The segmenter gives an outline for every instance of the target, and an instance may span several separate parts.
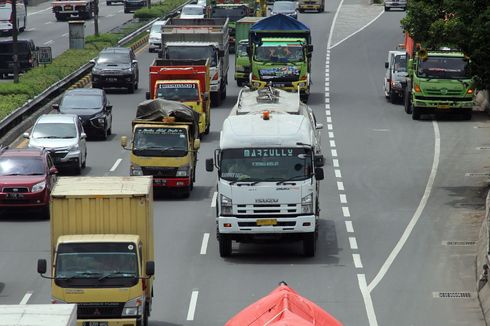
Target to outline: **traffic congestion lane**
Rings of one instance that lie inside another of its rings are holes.
[[[429,121],[414,122],[403,110],[403,105],[391,104],[385,100],[382,88],[384,73],[384,62],[387,52],[403,41],[403,35],[398,30],[388,33],[387,26],[396,26],[404,13],[392,13],[383,15],[371,26],[332,50],[332,113],[340,162],[345,185],[346,198],[356,233],[360,256],[363,262],[368,296],[374,302],[366,308],[369,314],[376,317],[381,326],[407,321],[419,325],[446,325],[450,322],[459,325],[481,325],[481,312],[476,297],[461,301],[439,299],[437,292],[470,291],[474,288],[473,251],[469,248],[451,249],[442,243],[448,239],[474,239],[479,226],[476,209],[459,209],[455,205],[451,187],[467,189],[461,195],[465,200],[481,202],[481,192],[468,190],[470,183],[463,177],[468,164],[476,169],[485,156],[467,156],[468,150],[482,143],[487,135],[475,131],[474,124],[462,121],[444,121],[433,123]]]

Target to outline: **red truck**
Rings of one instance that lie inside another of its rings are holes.
[[[209,133],[210,123],[210,102],[209,98],[210,86],[210,68],[209,59],[196,60],[184,59],[155,59],[150,68],[150,91],[146,93],[146,98],[149,99],[161,98],[167,100],[182,102],[190,107],[195,111],[199,113],[199,133],[200,135]]]

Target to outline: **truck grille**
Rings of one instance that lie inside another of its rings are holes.
[[[269,82],[269,81],[274,83],[281,82],[292,82],[297,81],[299,80],[299,76],[296,76],[292,75],[294,76],[276,77],[267,77],[263,78],[261,75],[261,80]]]
[[[427,92],[428,95],[435,95],[452,96],[456,96],[461,95],[462,91],[460,90],[444,90],[444,94],[441,89],[432,89],[434,90],[428,89]]]
[[[416,95],[415,100],[428,100],[441,101],[446,102],[444,101],[463,102],[472,102],[474,98],[470,97],[457,97],[437,96],[417,96]]]
[[[174,167],[142,167],[143,174],[146,175],[151,175],[155,177],[175,177],[177,172],[178,168]]]
[[[289,214],[296,214],[300,212],[300,205],[294,204],[256,204],[254,205],[237,205],[237,217],[249,217],[257,218],[257,215],[263,215],[266,217],[271,215],[285,217]]]
[[[296,226],[296,222],[294,221],[290,221],[284,222],[278,221],[276,225],[273,226],[278,227],[294,227]],[[241,227],[257,227],[257,223],[255,221],[253,222],[238,222],[238,226]]]
[[[124,303],[77,303],[77,315],[79,319],[104,318],[120,318],[122,314],[122,311],[124,307]]]

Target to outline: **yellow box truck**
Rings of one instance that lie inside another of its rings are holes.
[[[44,277],[52,280],[51,300],[53,304],[77,303],[77,326],[140,326],[147,325],[152,305],[154,265],[153,221],[153,207],[152,178],[148,176],[112,177],[60,177],[51,193],[50,206],[51,230],[51,276],[45,276],[47,269],[47,262],[43,259],[38,260],[38,272]]]

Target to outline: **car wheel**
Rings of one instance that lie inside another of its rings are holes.
[[[398,98],[397,94],[393,92],[390,92],[389,95],[389,101],[394,104],[397,102]]]
[[[220,257],[227,257],[231,256],[232,252],[232,241],[228,236],[221,234],[219,236],[219,251]]]
[[[86,160],[87,154],[85,153],[84,159],[81,166],[82,169],[86,168]]]
[[[80,162],[80,159],[77,165],[77,166],[74,167],[74,174],[77,175],[81,175],[82,169],[82,162]]]
[[[111,135],[112,133],[112,125],[111,125],[107,132],[108,135]]]
[[[102,130],[100,137],[101,135],[102,140],[107,140],[108,136],[108,130],[104,127],[103,132]]]
[[[131,84],[128,85],[127,88],[129,94],[130,94],[134,93],[135,87],[134,88],[134,84],[132,81]]]
[[[135,90],[138,90],[139,86],[139,84],[137,80],[134,87]]]
[[[390,11],[390,8],[386,6],[384,8],[385,11]]]

